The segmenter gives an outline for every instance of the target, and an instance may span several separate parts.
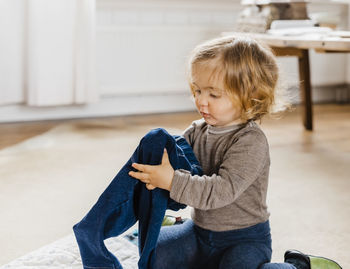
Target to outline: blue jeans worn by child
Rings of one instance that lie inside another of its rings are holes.
[[[155,254],[155,260],[154,269],[247,269],[296,269],[293,265],[286,263],[270,263],[272,251],[271,246],[271,239],[269,221],[246,228],[231,231],[217,232],[204,229],[194,224],[192,220],[188,220],[180,225],[162,227],[160,232]]]
[[[164,148],[166,148],[168,153],[170,162],[174,169],[184,169],[189,171],[193,174],[201,174],[202,171],[196,158],[190,146],[183,137],[177,136],[172,136],[163,129],[158,128],[151,131],[145,135],[129,160],[122,168],[99,198],[96,203],[83,219],[73,227],[78,244],[84,268],[113,268],[118,269],[122,267],[118,260],[113,254],[109,252],[104,244],[104,239],[117,236],[125,231],[139,220],[139,250],[140,258],[138,264],[139,268],[144,269],[152,269],[153,267],[155,248],[164,215],[167,208],[174,210],[186,207],[169,198],[169,192],[158,188],[151,191],[147,190],[144,183],[129,176],[128,172],[132,169],[131,164],[135,162],[144,164],[157,165],[161,163]]]

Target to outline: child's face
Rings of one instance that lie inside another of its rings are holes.
[[[233,102],[224,89],[225,87],[223,77],[220,73],[213,75],[213,69],[208,62],[208,64],[196,64],[192,70],[192,85],[191,85],[194,94],[195,102],[197,109],[208,125],[220,127],[242,123],[244,121],[240,118],[241,112],[240,107]]]

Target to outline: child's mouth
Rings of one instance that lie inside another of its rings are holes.
[[[201,113],[204,119],[205,118],[209,118],[210,116],[210,114],[202,112]]]

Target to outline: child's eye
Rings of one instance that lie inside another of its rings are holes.
[[[220,95],[210,94],[211,97],[216,98],[220,98],[221,96]]]
[[[201,94],[201,90],[200,89],[196,89],[195,91],[194,89],[194,94],[197,95]]]

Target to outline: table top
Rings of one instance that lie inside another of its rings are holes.
[[[345,37],[347,38],[337,36],[323,35],[316,34],[292,36],[271,34],[266,33],[249,33],[227,32],[222,33],[223,36],[246,35],[258,40],[260,40],[269,46],[285,48],[315,49],[318,50],[330,51],[343,52],[350,52],[350,37]]]

